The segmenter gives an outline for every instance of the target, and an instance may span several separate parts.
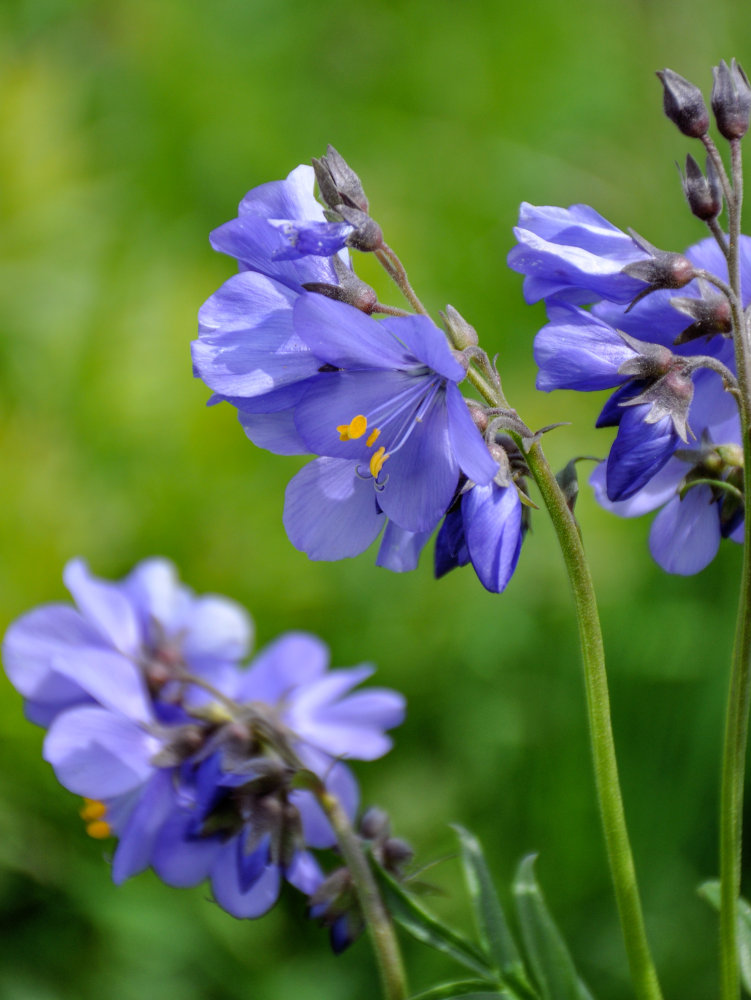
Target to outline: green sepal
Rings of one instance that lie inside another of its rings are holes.
[[[507,920],[491,878],[481,845],[475,836],[459,825],[453,825],[460,839],[461,856],[468,893],[471,901],[481,943],[491,961],[497,968],[502,978],[515,991],[527,996],[533,995],[526,976],[521,956],[509,928]]]
[[[373,870],[383,896],[385,906],[392,917],[402,928],[418,940],[437,950],[449,955],[455,960],[487,980],[494,981],[496,977],[494,971],[481,951],[459,933],[444,925],[394,879],[374,862]]]
[[[530,970],[534,976],[544,1000],[592,1000],[591,995],[579,978],[569,951],[548,909],[534,873],[535,854],[523,858],[517,870],[513,887],[520,930]]]
[[[743,985],[747,993],[751,994],[751,907],[745,899],[739,897],[737,916],[737,944],[740,969]],[[699,885],[698,894],[719,912],[721,896],[721,885],[719,881],[712,880]]]

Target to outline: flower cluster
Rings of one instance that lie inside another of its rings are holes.
[[[24,697],[27,717],[48,729],[43,752],[63,786],[85,799],[81,812],[88,834],[97,839],[117,837],[111,872],[117,884],[150,866],[169,885],[186,888],[209,878],[216,902],[236,917],[257,917],[275,903],[283,878],[312,898],[326,878],[312,850],[331,847],[337,839],[317,799],[324,791],[336,797],[351,820],[357,813],[358,785],[342,759],[373,760],[386,752],[391,744],[386,731],[403,721],[404,698],[389,689],[351,690],[373,672],[370,666],[328,671],[328,650],[316,637],[298,632],[282,635],[244,667],[253,629],[246,611],[223,597],[194,595],[178,582],[172,565],[161,558],[141,562],[120,584],[96,579],[80,559],[67,564],[63,578],[78,607],[53,603],[33,610],[12,624],[4,638],[3,657],[8,677]]]
[[[241,271],[209,298],[199,313],[199,339],[193,343],[194,371],[215,393],[210,402],[227,401],[236,407],[244,429],[253,442],[278,454],[309,454],[316,457],[292,478],[285,494],[284,525],[293,544],[313,560],[335,560],[360,554],[382,533],[377,563],[396,572],[413,569],[425,544],[445,516],[435,555],[437,575],[471,560],[486,589],[503,591],[515,567],[524,530],[516,487],[478,429],[458,386],[467,371],[444,334],[428,317],[380,308],[374,291],[354,275],[347,248],[386,253],[379,226],[371,219],[360,181],[332,148],[313,168],[298,166],[286,179],[253,189],[242,201],[238,217],[212,233],[211,245],[237,259]],[[313,196],[314,177],[328,208],[326,212]],[[377,320],[374,312],[395,312]]]
[[[609,455],[591,476],[598,502],[624,516],[634,516],[662,508],[651,526],[650,549],[657,562],[669,572],[687,575],[703,569],[716,555],[721,537],[743,541],[742,455],[738,409],[731,390],[735,387],[735,364],[732,337],[732,292],[728,287],[728,243],[716,220],[723,204],[718,165],[710,157],[705,176],[694,159],[688,156],[683,186],[692,213],[707,223],[714,234],[681,254],[661,251],[634,234],[622,232],[587,206],[575,205],[567,209],[522,205],[509,265],[524,275],[524,292],[527,302],[545,301],[549,321],[537,334],[535,345],[539,389],[615,390],[602,409],[596,426],[618,428]],[[704,136],[710,121],[699,90],[668,69],[662,73],[666,112],[687,135]],[[751,303],[751,238],[741,237],[738,250],[743,310]]]

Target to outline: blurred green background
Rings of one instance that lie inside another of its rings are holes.
[[[300,463],[253,449],[229,408],[205,409],[206,388],[191,378],[189,351],[199,305],[235,268],[207,246],[208,230],[233,217],[244,192],[335,144],[363,176],[374,212],[432,310],[451,302],[475,324],[489,353],[499,351],[506,393],[532,426],[571,420],[546,440],[556,467],[576,453],[605,454],[609,439],[591,430],[599,399],[535,393],[531,341],[545,314],[522,303],[520,277],[504,269],[519,201],[563,205],[586,200],[620,226],[632,225],[657,245],[676,250],[704,235],[683,204],[675,164],[691,147],[664,118],[655,70],[667,65],[709,89],[712,65],[723,57],[749,61],[748,4],[691,0],[542,0],[525,5],[478,0],[243,0],[3,0],[0,11],[0,627],[37,603],[64,598],[61,566],[78,553],[102,576],[119,578],[147,554],[168,555],[194,589],[231,595],[253,611],[259,644],[290,628],[311,629],[327,639],[337,665],[375,660],[380,682],[406,692],[410,712],[389,758],[357,769],[365,802],[383,805],[423,862],[446,859],[432,869],[435,908],[462,927],[468,920],[449,822],[459,820],[482,837],[498,881],[506,886],[522,853],[539,850],[538,874],[594,994],[619,1000],[630,995],[593,796],[576,634],[563,566],[543,514],[536,516],[515,579],[502,598],[486,594],[468,569],[434,583],[428,554],[416,573],[397,577],[375,568],[373,554],[337,564],[313,564],[289,545],[280,522],[284,485]],[[178,893],[145,873],[118,890],[111,884],[102,846],[84,836],[77,807],[40,758],[42,733],[22,720],[21,700],[3,678],[0,725],[0,997],[12,1000],[246,1000],[377,998],[373,961],[364,940],[336,960],[293,892],[261,922],[235,922],[209,901],[207,888]],[[597,509],[584,487],[578,508],[601,600],[625,797],[648,923],[668,997],[714,993],[716,921],[694,888],[716,872],[716,811],[721,725],[740,553],[730,544],[702,576],[685,580],[661,574],[647,555],[648,519],[625,523]],[[409,942],[406,947],[415,989],[460,971]],[[390,301],[399,301],[366,260],[360,269]]]

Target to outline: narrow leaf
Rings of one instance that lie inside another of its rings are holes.
[[[453,826],[460,838],[461,854],[467,888],[471,899],[481,941],[491,959],[501,972],[510,967],[516,971],[522,968],[521,957],[511,933],[491,878],[481,845],[474,835],[459,825]]]
[[[534,873],[535,855],[527,855],[520,863],[513,885],[521,933],[530,968],[538,984],[544,1000],[591,1000],[590,993],[578,977],[568,949],[547,907]]]
[[[485,998],[495,998],[504,997],[510,1000],[510,995],[502,991],[500,987],[496,990],[489,990],[487,981],[482,980],[468,980],[442,984],[410,997],[409,1000],[455,1000],[460,997],[464,1000],[485,1000]]]
[[[739,897],[738,904],[737,935],[738,954],[741,974],[744,987],[747,993],[751,994],[751,907],[745,899]],[[719,881],[709,881],[702,884],[698,889],[699,895],[707,901],[719,912],[720,908],[721,888]]]
[[[457,932],[445,926],[395,880],[378,866],[374,865],[374,872],[383,895],[385,906],[395,921],[414,937],[431,947],[447,954],[463,965],[492,983],[495,978],[494,974],[483,954],[470,942]]]

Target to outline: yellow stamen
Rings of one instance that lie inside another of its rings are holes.
[[[354,416],[348,425],[337,425],[336,429],[339,433],[341,441],[356,439],[361,437],[365,432],[367,428],[367,419],[364,415],[361,414]]]
[[[385,449],[382,445],[371,457],[369,464],[371,475],[375,478],[377,478],[385,461],[389,458],[389,455],[385,453]]]
[[[95,839],[106,839],[112,835],[110,825],[105,821],[101,820],[97,820],[86,824],[86,833],[91,837]]]
[[[380,430],[375,427],[368,437],[366,441],[366,446],[371,447],[380,435]]]
[[[102,819],[107,811],[106,805],[101,801],[89,799],[84,799],[85,805],[79,810],[79,814],[85,822],[89,822]]]

